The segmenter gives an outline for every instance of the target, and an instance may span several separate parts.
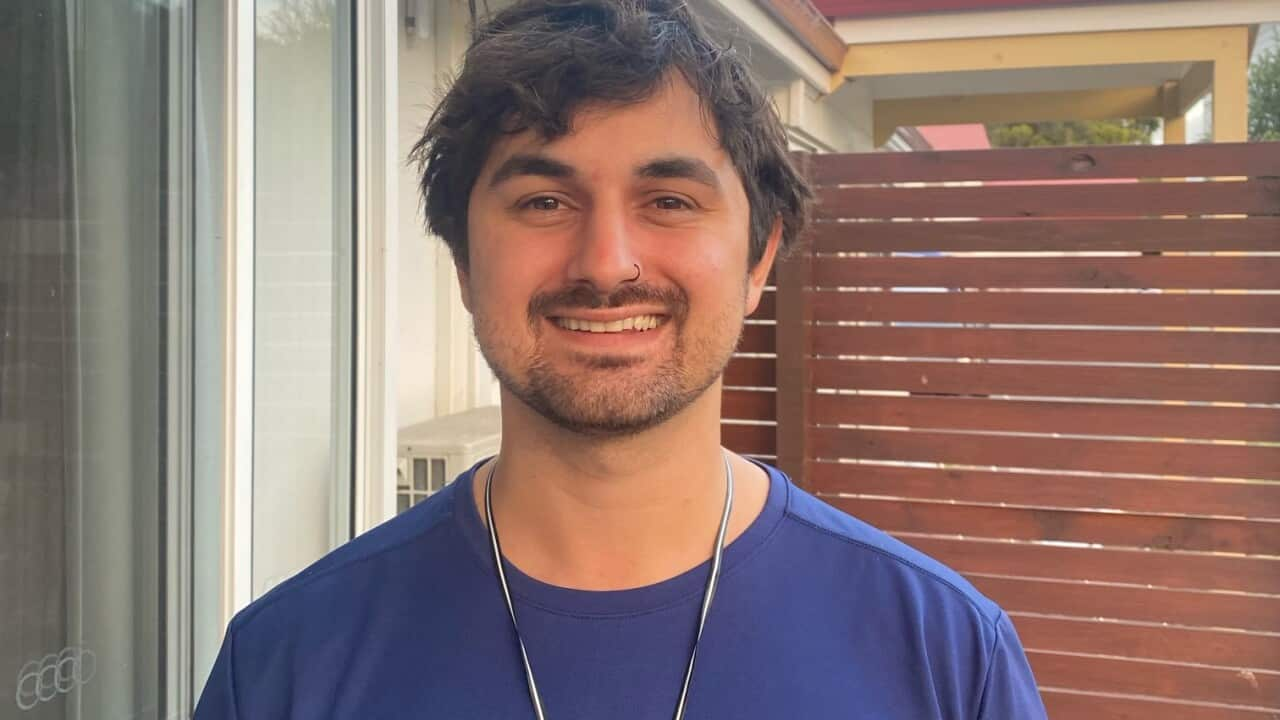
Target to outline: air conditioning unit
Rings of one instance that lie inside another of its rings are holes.
[[[402,512],[444,487],[459,475],[481,459],[497,453],[500,445],[500,412],[498,406],[488,406],[440,417],[399,430],[397,448],[397,512]]]

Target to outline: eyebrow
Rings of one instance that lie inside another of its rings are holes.
[[[537,176],[561,179],[572,178],[576,173],[572,167],[566,164],[541,155],[523,154],[515,154],[502,163],[494,173],[489,182],[491,188],[517,176]]]
[[[721,185],[715,172],[704,161],[690,157],[677,156],[657,159],[641,166],[637,171],[638,176],[648,178],[679,179],[687,179],[705,185],[714,190],[721,190]]]
[[[703,160],[682,156],[673,156],[656,159],[641,165],[636,171],[636,175],[643,178],[674,179],[685,179],[693,181],[718,191],[722,187],[715,172]],[[517,176],[535,176],[559,179],[569,179],[576,176],[576,170],[570,165],[541,155],[520,153],[511,156],[498,167],[489,182],[491,188]]]

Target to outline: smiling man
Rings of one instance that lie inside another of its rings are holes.
[[[462,71],[417,145],[428,224],[450,247],[480,348],[502,384],[501,454],[474,467],[429,500],[338,550],[248,607],[232,621],[196,718],[530,718],[573,719],[1036,720],[1045,712],[1009,617],[954,572],[798,489],[777,470],[726,452],[720,445],[721,376],[778,253],[802,231],[810,192],[789,161],[780,121],[736,53],[713,43],[685,6],[670,0],[529,0],[502,11],[478,30]]]

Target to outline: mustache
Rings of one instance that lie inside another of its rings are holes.
[[[624,285],[609,293],[601,293],[591,285],[579,284],[548,293],[539,293],[531,298],[528,310],[530,323],[534,323],[538,318],[556,314],[557,310],[617,308],[630,305],[647,304],[660,305],[668,309],[668,314],[674,319],[683,319],[688,305],[688,297],[683,291],[673,288],[661,288],[650,285]]]

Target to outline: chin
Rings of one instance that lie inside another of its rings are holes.
[[[597,381],[582,383],[570,383],[554,389],[546,387],[507,388],[510,392],[540,415],[559,427],[581,434],[598,437],[613,437],[635,434],[655,427],[681,411],[696,399],[696,394],[671,388],[656,393],[650,383],[628,383],[621,387],[616,382]]]
[[[553,413],[543,413],[539,411],[546,419],[558,427],[581,436],[602,439],[630,437],[644,432],[660,425],[670,417],[666,414],[655,414],[644,416],[588,416]]]
[[[581,435],[600,438],[621,437],[638,434],[658,426],[678,415],[696,402],[719,377],[719,373],[708,373],[709,379],[692,384],[687,383],[687,375],[668,368],[666,372],[645,373],[643,377],[630,377],[625,380],[615,377],[574,378],[531,374],[530,381],[517,387],[504,382],[503,386],[508,392],[554,425]]]

